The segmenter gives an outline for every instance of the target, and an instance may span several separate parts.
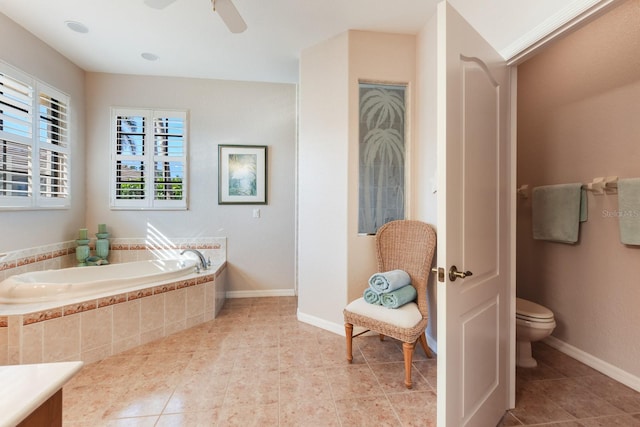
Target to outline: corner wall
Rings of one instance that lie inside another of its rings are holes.
[[[71,139],[71,208],[63,210],[0,211],[0,253],[43,246],[76,238],[78,228],[86,227],[94,234],[98,223],[107,223],[112,237],[146,237],[151,231],[170,238],[180,236],[192,237],[211,236],[228,237],[230,244],[228,250],[228,287],[231,296],[294,295],[294,246],[296,110],[296,85],[87,73],[0,13],[0,59],[70,95]],[[189,209],[185,211],[113,211],[109,209],[110,106],[161,108],[183,108],[189,111],[190,144],[189,149],[190,175]],[[268,145],[268,205],[217,205],[217,144]],[[260,208],[261,218],[252,217],[253,208]]]
[[[348,248],[347,241],[348,226],[347,209],[349,196],[347,189],[349,168],[348,61],[348,35],[344,33],[321,44],[303,51],[300,60],[298,167],[298,316],[304,316],[307,322],[318,325],[327,322],[326,328],[339,332],[342,324],[342,308],[346,305],[347,295]]]
[[[112,237],[179,237],[196,238],[204,236],[226,237],[228,242],[227,255],[227,290],[230,296],[294,295],[294,206],[296,119],[296,85],[197,79],[87,73],[87,210],[86,223],[90,230],[95,230],[98,223],[106,223]],[[189,177],[188,210],[175,211],[141,210],[110,210],[109,205],[110,148],[111,140],[110,111],[111,106],[188,110],[189,138]],[[218,144],[268,145],[268,205],[218,205]],[[260,208],[260,218],[253,218],[253,211]]]
[[[580,182],[586,183],[599,176],[639,177],[640,93],[640,2],[628,1],[555,44],[518,67],[518,186],[528,184],[530,188],[541,185]],[[620,242],[617,217],[618,195],[596,195],[588,193],[589,220],[580,226],[580,241],[571,245],[532,240],[530,201],[519,198],[517,210],[517,295],[548,306],[555,314],[557,326],[552,336],[583,352],[640,378],[640,312],[637,305],[640,300],[639,274],[640,246],[625,246]]]
[[[408,84],[408,102],[407,155],[409,159],[407,195],[420,191],[423,183],[413,182],[414,171],[421,167],[413,153],[417,128],[416,36],[410,35],[350,31],[301,52],[298,209],[299,213],[298,244],[298,262],[299,318],[342,334],[343,308],[352,300],[360,297],[367,286],[367,279],[377,271],[374,236],[358,236],[358,125],[359,81],[366,81]],[[412,217],[416,209],[410,196],[407,217]]]

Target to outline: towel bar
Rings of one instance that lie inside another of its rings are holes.
[[[528,199],[529,197],[529,186],[525,184],[526,185],[521,185],[517,190],[517,194],[523,198],[524,199]]]
[[[600,177],[594,178],[592,182],[588,184],[585,184],[581,187],[587,190],[599,195],[606,193],[612,193],[612,194],[617,192],[617,186],[618,176],[609,176],[607,177]]]

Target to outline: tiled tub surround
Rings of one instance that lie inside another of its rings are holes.
[[[116,263],[158,259],[177,258],[182,250],[189,248],[197,249],[210,259],[213,264],[220,264],[226,260],[226,238],[220,237],[205,237],[196,239],[182,238],[175,238],[163,244],[143,238],[110,238],[109,263]],[[75,240],[32,248],[24,249],[0,254],[0,281],[12,275],[35,271],[73,267],[78,265],[75,255],[77,245]],[[92,239],[89,245],[93,255],[95,248],[95,239]]]
[[[182,250],[188,248],[197,249],[213,262],[210,270],[166,281],[147,284],[117,291],[116,295],[99,295],[61,302],[21,305],[0,304],[0,364],[18,364],[80,360],[89,363],[204,322],[214,318],[225,302],[226,238],[201,238],[196,241],[178,238],[169,245],[150,245],[143,239],[111,239],[112,248],[109,258],[110,263],[144,260],[177,258]],[[30,271],[76,266],[74,241],[5,254],[0,260],[0,278]]]

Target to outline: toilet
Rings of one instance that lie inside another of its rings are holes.
[[[554,329],[556,325],[553,312],[546,307],[524,299],[516,298],[516,365],[520,367],[532,368],[537,366],[537,361],[532,357],[531,348],[531,342],[538,341],[550,335]]]

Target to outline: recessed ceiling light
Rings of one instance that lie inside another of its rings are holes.
[[[76,21],[65,21],[65,23],[69,29],[70,29],[75,32],[82,33],[88,33],[89,31],[88,27],[81,23]]]
[[[153,53],[145,52],[141,54],[142,58],[143,58],[149,61],[156,61],[159,57]]]

